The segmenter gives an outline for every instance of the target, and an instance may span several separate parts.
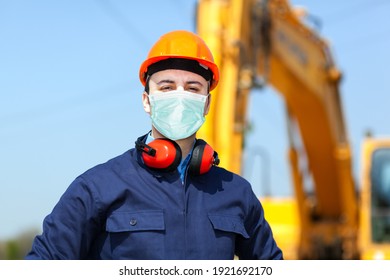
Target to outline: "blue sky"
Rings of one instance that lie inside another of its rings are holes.
[[[31,228],[40,229],[42,221],[74,178],[86,170],[132,148],[137,137],[150,129],[150,119],[141,106],[141,94],[143,89],[138,79],[138,67],[157,38],[164,33],[176,29],[184,29],[195,31],[195,0],[137,1],[113,0],[73,0],[61,1],[39,0],[18,0],[10,1],[0,0],[0,182],[0,239],[6,239]],[[321,21],[320,34],[329,41],[336,64],[343,73],[341,91],[345,120],[354,158],[354,171],[359,181],[360,146],[365,130],[369,128],[377,135],[390,136],[390,127],[388,123],[390,98],[389,72],[390,58],[390,2],[377,0],[317,1],[301,1],[293,0],[292,4],[306,7],[310,14]],[[248,138],[248,152],[258,148],[266,152],[270,159],[265,170],[272,192],[277,195],[289,195],[292,191],[286,153],[287,140],[283,99],[276,93],[269,89],[252,94],[248,118],[254,123],[255,130]],[[260,162],[250,162],[254,169],[243,174],[252,182],[255,192],[260,193],[264,172]]]

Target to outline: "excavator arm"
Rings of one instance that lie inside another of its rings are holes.
[[[221,165],[234,172],[241,173],[241,161],[247,127],[247,109],[251,90],[257,85],[257,81],[263,81],[274,88],[284,99],[288,118],[289,154],[299,226],[299,234],[297,259],[321,259],[325,258],[348,259],[357,258],[358,250],[356,245],[358,221],[358,206],[351,164],[351,153],[345,126],[339,90],[340,73],[333,61],[329,47],[325,40],[304,22],[297,10],[292,9],[287,0],[203,0],[198,3],[197,33],[203,37],[210,47],[220,68],[220,84],[212,93],[212,106],[206,121],[197,136],[207,140],[220,155]],[[265,212],[268,216],[284,214],[275,209],[276,213]]]

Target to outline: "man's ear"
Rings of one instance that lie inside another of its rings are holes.
[[[208,113],[210,108],[211,98],[211,94],[209,93],[205,104],[204,113],[205,117]]]
[[[144,111],[149,114],[151,113],[151,109],[148,95],[146,92],[143,92],[142,96],[142,100]]]

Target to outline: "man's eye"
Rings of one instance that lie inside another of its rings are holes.
[[[173,87],[171,86],[163,86],[159,89],[162,91],[168,91],[173,90]]]
[[[187,89],[188,91],[196,93],[199,92],[199,89],[195,87],[192,87]]]

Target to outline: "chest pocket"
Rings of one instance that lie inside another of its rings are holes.
[[[111,250],[116,259],[159,259],[164,257],[164,247],[165,225],[163,210],[144,210],[146,211],[128,212],[114,212],[107,218],[106,225],[106,230],[109,235]]]
[[[238,216],[228,215],[213,214],[209,214],[208,217],[214,230],[214,234],[215,238],[213,243],[210,244],[211,254],[215,254],[215,258],[221,259],[228,258],[232,259],[236,252],[236,243],[238,238],[250,238],[245,228],[242,220]]]
[[[240,235],[245,238],[249,238],[249,236],[244,226],[244,224],[242,220],[238,217],[230,215],[209,214],[208,216],[211,223],[215,231],[217,231],[236,234]]]

